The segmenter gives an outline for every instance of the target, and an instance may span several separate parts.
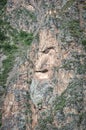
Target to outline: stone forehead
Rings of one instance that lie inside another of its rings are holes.
[[[47,29],[46,31],[45,29],[41,31],[40,32],[39,36],[40,34],[40,43],[39,47],[41,51],[42,49],[42,51],[46,49],[47,48],[51,47],[55,47],[57,43],[56,36],[56,34],[52,32],[52,31]]]
[[[42,42],[41,38],[45,39],[43,40],[49,40],[47,41],[54,40],[56,39],[55,35],[56,36],[55,32],[54,32],[49,29],[43,29],[42,31],[41,29],[39,36],[40,34],[40,39]]]

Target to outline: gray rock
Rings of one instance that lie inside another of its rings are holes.
[[[31,98],[33,102],[37,107],[39,104],[43,104],[43,101],[45,101],[46,103],[49,103],[49,101],[52,102],[53,101],[53,99],[51,99],[52,101],[50,101],[50,98],[53,96],[53,93],[52,92],[53,92],[53,86],[49,82],[49,81],[45,81],[45,80],[44,81],[39,81],[35,79],[32,80],[32,83],[30,87],[30,95],[31,95]]]

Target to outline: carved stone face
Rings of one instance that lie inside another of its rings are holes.
[[[65,58],[64,53],[60,48],[60,47],[57,40],[56,39],[55,34],[51,34],[53,33],[49,30],[45,29],[45,30],[40,31],[40,41],[39,46],[38,59],[36,59],[35,68],[34,79],[33,77],[32,83],[30,87],[31,94],[31,98],[36,107],[38,107],[38,103],[39,105],[41,102],[42,107],[47,105],[52,105],[53,99],[54,99],[56,94],[61,95],[61,94],[67,87],[70,81],[70,79],[74,77],[74,76],[72,71],[68,72],[65,70],[61,68],[62,64],[62,60]],[[58,69],[58,73],[57,71]],[[57,82],[54,82],[55,81]]]

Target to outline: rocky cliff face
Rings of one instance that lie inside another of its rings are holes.
[[[21,57],[19,64],[16,69],[15,75],[11,78],[7,88],[6,97],[3,104],[2,119],[2,125],[1,130],[86,130],[86,65],[85,61],[86,57],[86,30],[85,26],[86,22],[86,2],[84,1],[63,0],[53,1],[33,1],[35,0],[29,1],[12,1],[8,0],[8,7],[7,9],[8,13],[8,17],[13,15],[12,19],[8,19],[13,27],[25,30],[28,30],[28,32],[33,32],[34,36],[34,39],[31,45],[24,54],[24,57]],[[25,19],[30,20],[28,15],[23,11],[28,10],[31,14],[33,10],[33,12],[36,17],[36,21],[32,19],[31,23],[29,23],[32,28],[25,26]],[[15,17],[16,15],[15,11],[21,9],[24,14],[20,16],[19,20]],[[10,10],[9,5],[12,2],[13,4]],[[22,21],[23,29],[19,22]],[[13,19],[17,21],[17,23],[13,23]],[[32,26],[36,24],[36,29]]]

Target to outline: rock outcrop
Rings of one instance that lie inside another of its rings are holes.
[[[36,13],[38,21],[37,22],[37,26],[39,26],[36,31],[31,30],[31,32],[34,32],[34,40],[31,46],[29,47],[25,57],[22,63],[20,59],[20,63],[17,68],[15,76],[11,79],[8,85],[6,96],[3,106],[2,119],[2,125],[1,130],[86,130],[86,65],[85,61],[86,57],[86,47],[85,42],[86,42],[85,38],[86,34],[84,26],[85,26],[85,18],[81,17],[82,12],[86,13],[86,9],[83,3],[79,3],[75,1],[70,0],[70,1],[65,0],[61,2],[62,1],[43,1],[38,1],[37,8],[33,6],[34,0],[30,3],[32,4],[34,13]],[[78,4],[82,4],[84,8],[78,8]],[[82,25],[80,20],[83,20],[83,28]],[[21,5],[25,7],[24,1]],[[13,24],[12,21],[11,19],[11,25]],[[15,4],[19,1],[15,1]],[[16,24],[15,25],[16,28]]]

